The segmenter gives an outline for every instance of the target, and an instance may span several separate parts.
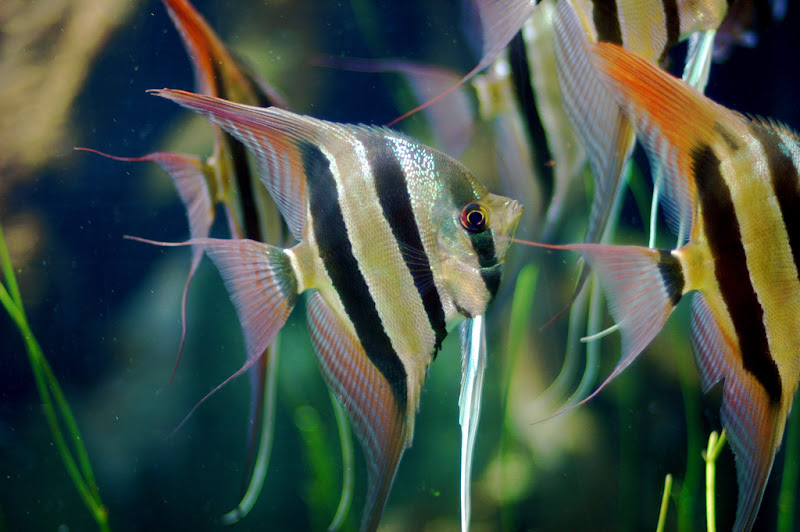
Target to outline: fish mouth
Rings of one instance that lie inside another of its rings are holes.
[[[522,215],[524,208],[518,201],[512,199],[506,201],[504,212],[504,217],[503,232],[509,240],[512,238],[516,230]]]

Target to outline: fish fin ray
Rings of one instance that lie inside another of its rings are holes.
[[[307,299],[308,312],[307,316],[313,346],[323,375],[330,388],[345,408],[354,430],[362,446],[368,467],[368,491],[361,524],[361,530],[372,530],[376,529],[381,516],[400,460],[405,449],[410,445],[412,434],[406,415],[414,416],[416,412],[406,413],[397,403],[390,385],[370,360],[354,334],[350,332],[341,319],[332,312],[319,292],[313,291]]]
[[[776,405],[772,405],[765,391],[753,377],[738,367],[736,371],[729,371],[725,379],[723,401],[721,413],[722,422],[735,457],[738,491],[736,517],[733,530],[737,532],[751,529],[756,518],[774,460],[775,455],[780,445],[788,410],[781,412]]]
[[[442,92],[392,121],[387,125],[391,126],[442,99],[455,91],[479,72],[489,66],[502,52],[522,26],[525,20],[536,6],[537,0],[471,0],[472,8],[477,12],[481,33],[481,57],[477,65],[458,81]]]
[[[703,391],[707,392],[725,376],[725,369],[728,363],[732,358],[731,350],[725,339],[715,318],[706,300],[701,293],[695,293],[692,299],[691,337],[692,345],[698,367]]]
[[[248,361],[257,359],[264,353],[286,321],[297,299],[297,280],[287,253],[280,248],[244,239],[231,240],[225,239],[202,239],[193,241],[200,244],[219,270],[238,315],[244,334]]]
[[[578,244],[560,247],[581,252],[595,271],[608,300],[610,312],[621,332],[621,357],[614,370],[594,392],[577,404],[583,404],[592,398],[631,364],[642,352],[662,329],[681,296],[677,280],[661,273],[659,266],[663,251],[635,246],[612,246],[597,244]]]
[[[295,238],[300,239],[306,222],[306,205],[307,185],[303,160],[302,143],[318,144],[319,131],[330,129],[328,125],[309,117],[298,115],[273,107],[267,109],[238,104],[217,98],[172,89],[150,90],[156,95],[175,101],[180,105],[201,114],[230,133],[246,146],[255,156],[259,178],[270,193]]]
[[[718,382],[724,381],[721,416],[730,444],[735,456],[738,490],[737,513],[733,531],[750,530],[756,518],[776,453],[780,444],[789,408],[782,410],[779,404],[773,404],[761,384],[742,367],[741,356],[738,346],[727,341],[706,299],[700,294],[694,294],[692,305],[692,343],[703,389],[706,392]]]
[[[625,163],[633,149],[635,137],[633,128],[623,114],[616,100],[603,83],[590,59],[588,50],[589,42],[577,13],[570,2],[558,2],[554,28],[557,71],[564,109],[576,134],[581,141],[592,169],[595,188],[584,242],[597,242],[601,238],[609,217],[614,198],[618,192]]]

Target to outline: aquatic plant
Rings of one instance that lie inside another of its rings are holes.
[[[21,295],[1,227],[0,228],[0,262],[6,283],[0,282],[0,302],[16,325],[24,341],[31,368],[33,372],[43,411],[56,447],[70,478],[101,531],[109,531],[108,512],[101,499],[91,464],[76,421],[62,390],[41,348],[28,323]]]

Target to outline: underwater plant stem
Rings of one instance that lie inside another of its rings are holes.
[[[8,288],[0,283],[0,301],[19,330],[23,338],[38,392],[41,398],[43,411],[57,449],[72,481],[84,502],[94,517],[101,531],[110,531],[107,511],[102,503],[86,450],[75,419],[60,387],[28,323],[4,238],[0,227],[0,259]],[[72,450],[65,439],[59,419],[59,415],[71,438]]]
[[[11,305],[3,303],[10,314],[12,306],[18,308],[22,313],[22,319],[25,320],[21,296],[17,282],[13,271],[13,267],[3,234],[2,227],[0,227],[0,260],[5,277],[7,286],[15,305]]]
[[[780,487],[778,502],[778,517],[777,532],[791,532],[795,530],[795,508],[797,497],[798,478],[800,471],[800,448],[800,418],[799,409],[795,408],[790,418],[786,436],[783,475]]]
[[[329,531],[335,531],[340,529],[349,511],[352,501],[354,489],[354,451],[352,438],[352,434],[344,407],[338,399],[331,393],[331,400],[333,406],[341,443],[343,476],[342,485],[342,492],[337,510],[331,523],[328,528]]]
[[[665,527],[666,518],[669,500],[672,488],[672,475],[667,473],[665,480],[659,517],[657,525],[656,532],[663,532]]]
[[[707,532],[716,532],[715,513],[715,471],[716,461],[726,441],[726,434],[724,429],[719,437],[715,431],[711,433],[709,437],[707,450],[704,454],[704,459],[706,463],[706,510]]]
[[[529,325],[534,307],[534,295],[539,273],[539,265],[532,263],[524,266],[519,272],[514,289],[508,327],[508,341],[503,370],[501,393],[502,428],[498,445],[498,451],[501,456],[505,455],[508,447],[508,441],[511,434],[509,396],[512,377],[519,354],[524,351],[529,353]],[[503,492],[505,488],[505,483],[501,483],[500,506],[501,529],[511,529],[508,498]]]
[[[689,350],[676,345],[673,350],[680,353],[676,358],[677,374],[683,401],[686,432],[686,457],[696,457],[701,455],[703,451],[702,417],[698,390],[697,373],[692,355]],[[690,458],[686,463],[685,473],[678,492],[676,506],[678,516],[677,527],[678,532],[692,532],[697,529],[695,517],[697,513],[697,491],[702,489],[701,484],[702,471],[700,461]],[[674,322],[672,327],[677,326]]]
[[[232,525],[246,516],[254,506],[263,487],[270,459],[274,436],[278,359],[279,361],[280,333],[262,356],[268,357],[266,372],[266,387],[264,395],[261,428],[261,434],[256,455],[256,459],[246,492],[235,509],[223,515],[221,519],[223,524]]]

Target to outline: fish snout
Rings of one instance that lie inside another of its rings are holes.
[[[505,202],[503,215],[504,221],[503,225],[504,231],[509,237],[513,236],[522,215],[524,208],[517,200],[509,199]]]

